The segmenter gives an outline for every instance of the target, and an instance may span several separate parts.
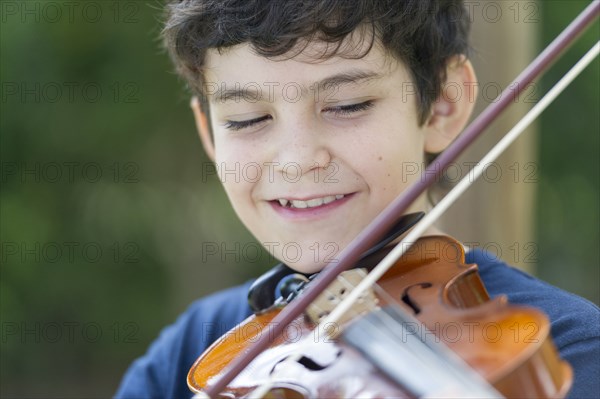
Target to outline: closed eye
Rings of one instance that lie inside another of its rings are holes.
[[[366,110],[374,106],[374,100],[368,100],[361,103],[330,107],[323,110],[325,112],[344,117],[358,112]],[[264,116],[248,120],[238,121],[228,120],[224,123],[224,127],[230,130],[235,131],[244,129],[255,125],[267,120],[272,119],[270,115],[264,115]]]
[[[354,104],[337,106],[324,109],[323,111],[326,112],[332,113],[337,116],[346,116],[358,112],[366,110],[374,106],[374,100],[368,100],[362,103]]]
[[[243,129],[257,124],[269,119],[271,119],[271,115],[265,115],[261,117],[248,120],[238,121],[227,120],[224,124],[225,128],[229,129],[234,131]]]

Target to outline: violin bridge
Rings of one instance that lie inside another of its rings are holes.
[[[305,313],[312,322],[317,324],[331,312],[360,282],[367,274],[366,269],[358,268],[342,272],[317,298],[307,309]],[[357,301],[350,310],[343,315],[336,323],[340,326],[360,315],[374,310],[378,304],[378,300],[371,288],[361,294]]]

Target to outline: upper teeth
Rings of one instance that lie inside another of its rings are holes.
[[[281,205],[285,207],[290,203],[290,207],[299,208],[307,208],[316,207],[333,202],[335,200],[339,200],[345,196],[341,194],[333,195],[320,198],[316,198],[305,201],[299,200],[294,200],[280,199],[278,200]]]

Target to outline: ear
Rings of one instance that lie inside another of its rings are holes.
[[[448,61],[446,71],[446,79],[439,97],[432,106],[431,115],[426,122],[425,151],[429,153],[438,153],[444,150],[462,131],[470,117],[474,107],[477,96],[477,81],[472,64],[463,56],[455,56]]]
[[[200,103],[197,97],[195,95],[191,100],[190,106],[192,109],[194,116],[197,130],[205,151],[210,160],[214,162],[215,160],[215,149],[213,139],[210,132],[208,120],[206,114],[202,111]]]

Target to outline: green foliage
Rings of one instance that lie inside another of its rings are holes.
[[[587,298],[598,304],[600,300],[600,274],[598,266],[600,258],[599,235],[599,206],[600,158],[598,154],[600,143],[599,63],[597,58],[541,117],[539,144],[540,185],[538,189],[538,212],[536,216],[539,251],[538,275],[543,279]],[[542,1],[542,28],[541,41],[543,45],[550,43],[562,28],[568,25],[589,2],[573,1]],[[546,92],[600,37],[598,21],[579,39],[542,79],[542,91]]]

